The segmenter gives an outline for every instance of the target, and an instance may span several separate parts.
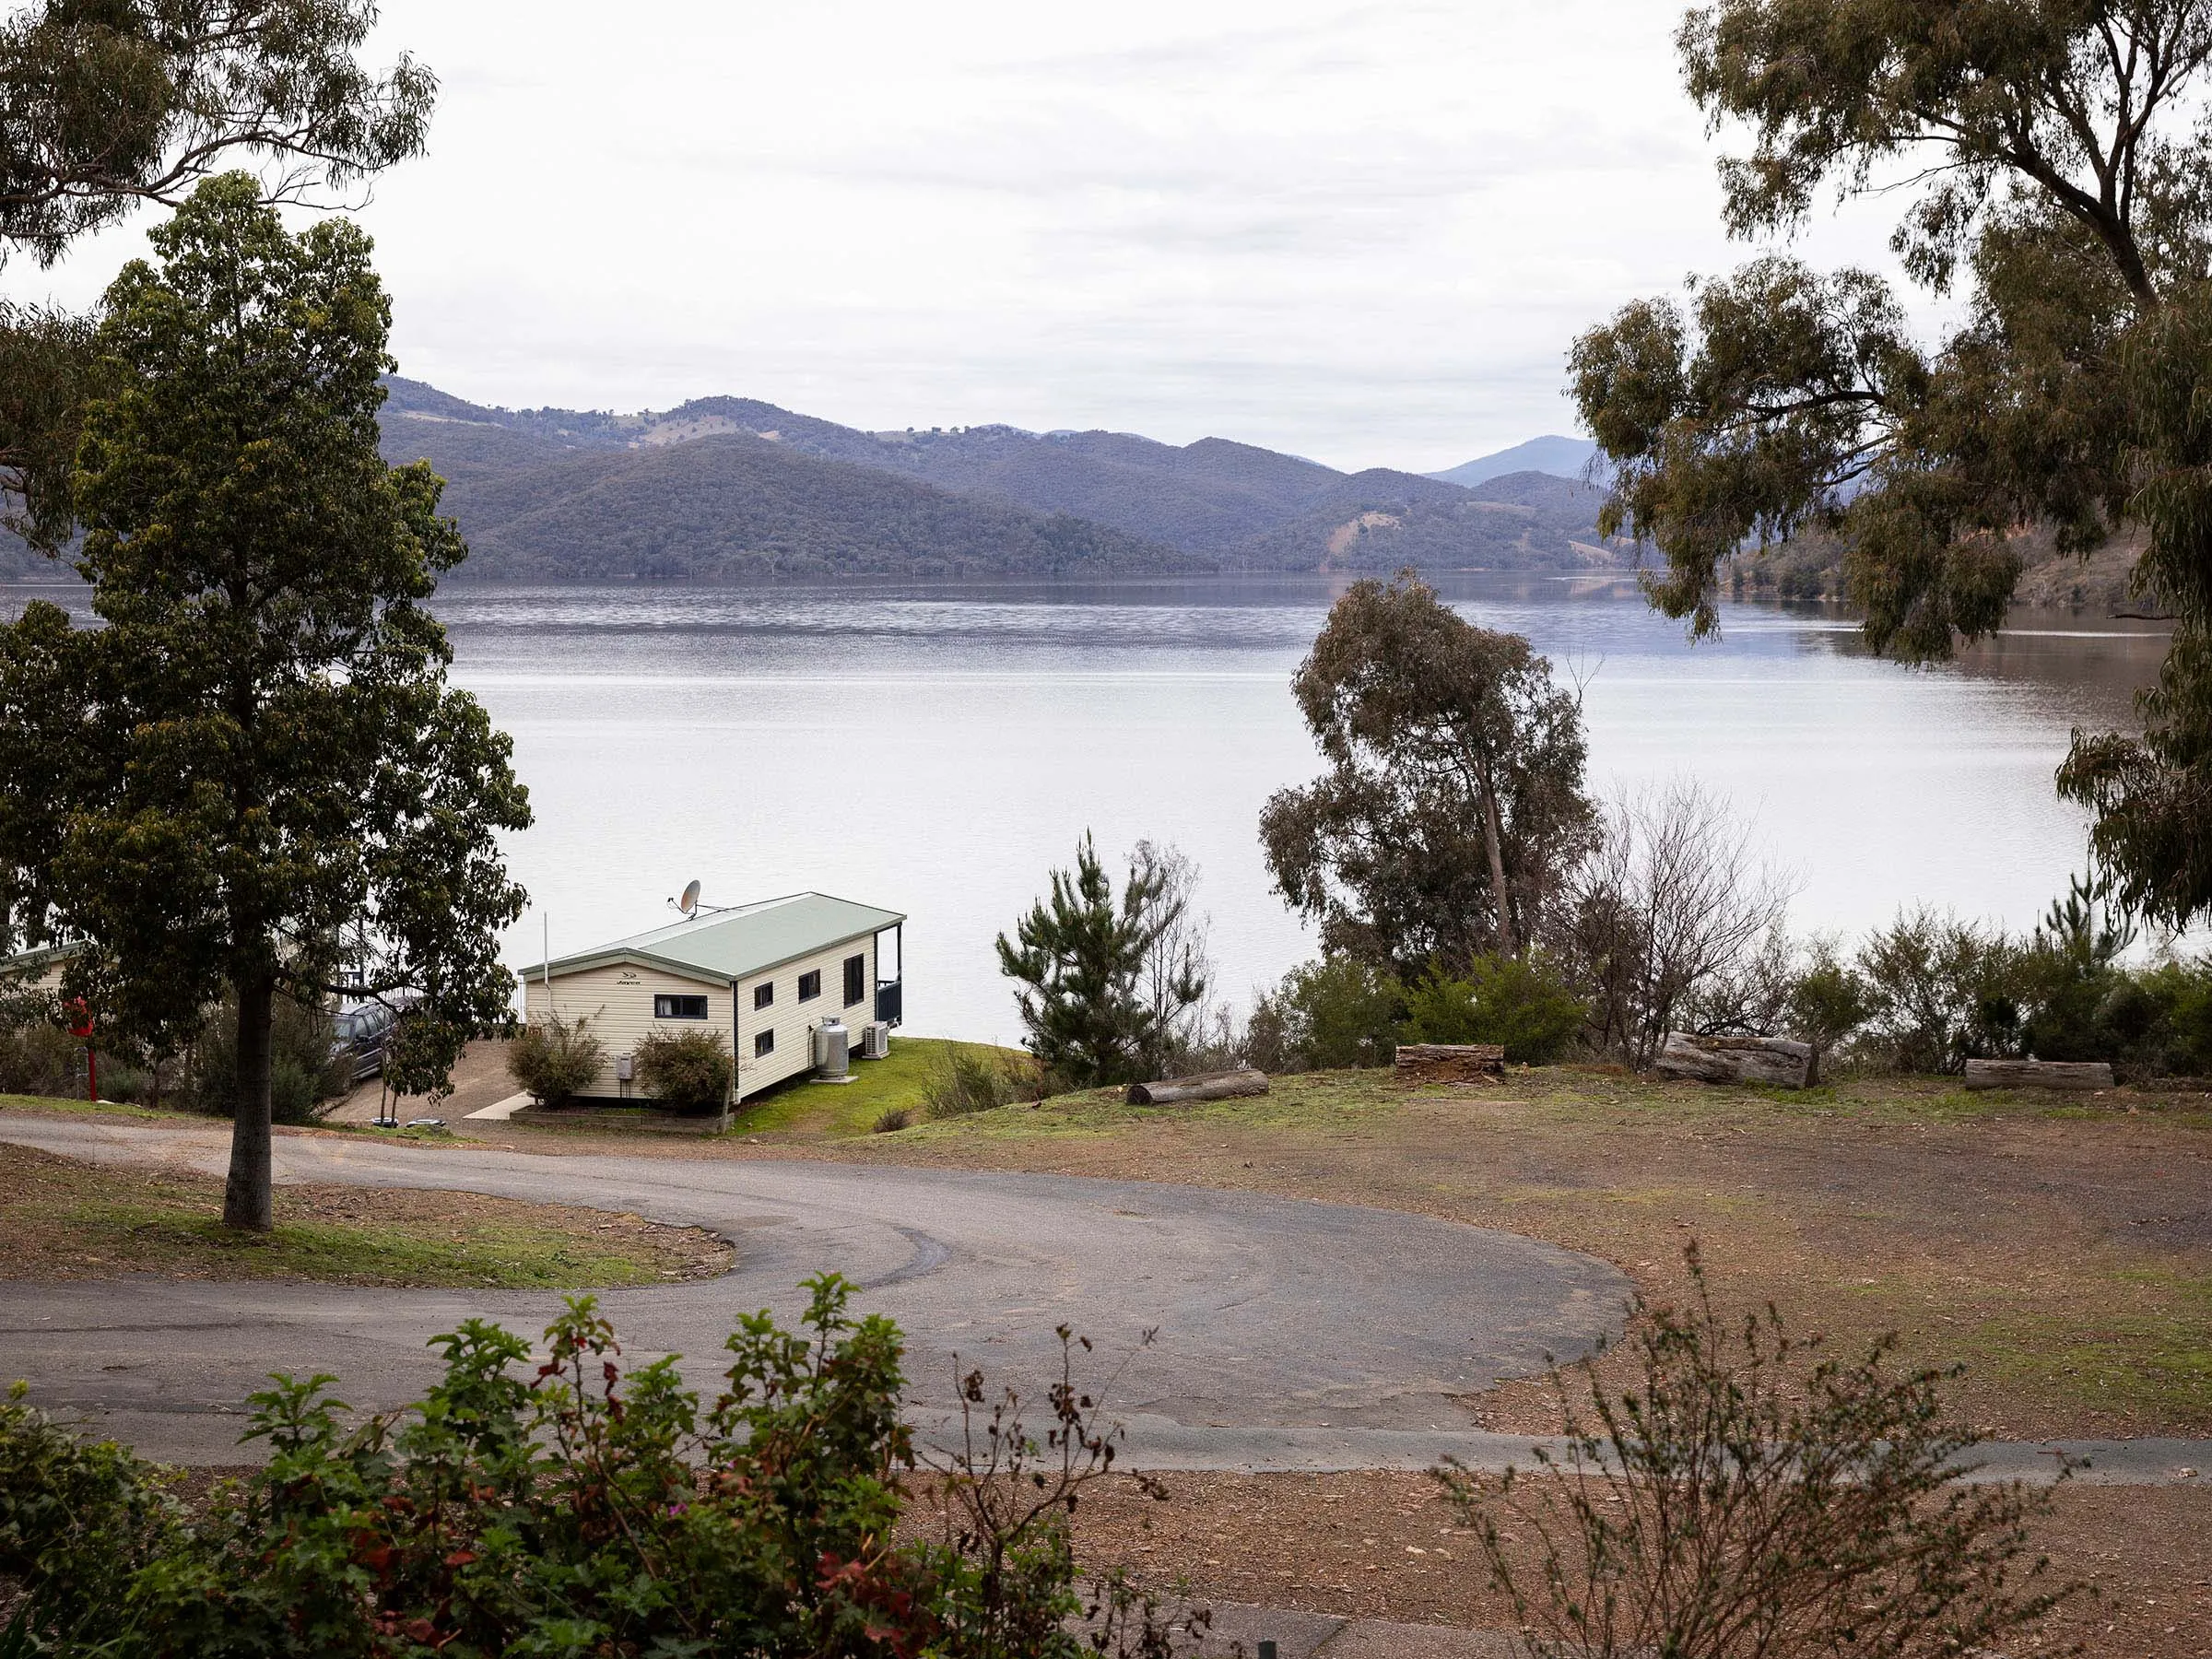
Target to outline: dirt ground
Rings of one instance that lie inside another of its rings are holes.
[[[1077,1547],[1086,1565],[1100,1571],[1120,1566],[1155,1591],[1400,1622],[1473,1628],[1511,1627],[1512,1606],[1491,1586],[1477,1541],[1427,1475],[1366,1474],[1164,1477],[1169,1501],[1153,1500],[1120,1477],[1091,1490],[1077,1512]],[[2030,1652],[2064,1652],[2076,1641],[2100,1659],[2208,1659],[2212,1654],[2212,1488],[2115,1488],[2081,1486],[2060,1490],[2053,1516],[2035,1526],[2031,1543],[2050,1558],[2052,1580],[2086,1587],[2051,1619]],[[1517,1572],[1535,1567],[1535,1549],[1520,1539]]]

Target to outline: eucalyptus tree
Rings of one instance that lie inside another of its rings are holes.
[[[15,251],[49,266],[82,237],[149,203],[174,207],[198,182],[245,159],[269,165],[261,191],[272,202],[321,203],[424,148],[438,84],[429,70],[404,54],[382,73],[365,68],[358,59],[379,14],[372,0],[40,0],[0,21],[0,265]],[[73,529],[69,477],[90,333],[84,320],[50,308],[0,304],[0,505],[6,526],[49,552],[66,543]]]
[[[510,771],[511,745],[471,698],[446,686],[450,647],[423,601],[466,552],[426,465],[391,468],[377,449],[390,309],[359,230],[335,218],[290,235],[251,177],[229,173],[202,183],[108,291],[72,503],[86,535],[77,563],[103,627],[74,629],[57,606],[34,603],[0,641],[0,888],[18,935],[82,940],[71,981],[132,1030],[172,1032],[229,994],[236,1010],[238,1085],[225,1219],[236,1227],[270,1226],[270,1030],[277,995],[314,1005],[344,985],[419,998],[407,1049],[417,1074],[444,1074],[468,1035],[506,1017],[513,982],[496,959],[497,931],[520,914],[524,896],[505,872],[496,836],[529,824],[527,796]]]
[[[1641,300],[1576,341],[1570,368],[1582,416],[1616,469],[1601,526],[1654,544],[1665,561],[1646,581],[1655,604],[1709,633],[1721,566],[1742,551],[1817,529],[1846,545],[1845,580],[1874,646],[1909,659],[1935,659],[2001,623],[2018,574],[2018,535],[2038,525],[2079,553],[2132,526],[2148,535],[2136,579],[2181,622],[2160,685],[2145,703],[2146,736],[2080,738],[2060,785],[2099,807],[2098,847],[2133,905],[2176,923],[2212,910],[2212,544],[2206,487],[2207,342],[2212,339],[2212,127],[2200,120],[2212,50],[2212,0],[1717,0],[1688,14],[1677,39],[1687,86],[1715,132],[1741,132],[1748,147],[1721,161],[1725,228],[1744,241],[1791,237],[1826,194],[1902,203],[1891,242],[1910,284],[1961,301],[1959,322],[1933,343],[1917,337],[1893,284],[1865,270],[1818,271],[1779,252],[1692,286],[1688,300]]]
[[[1292,683],[1302,714],[1331,771],[1310,785],[1278,791],[1264,807],[1260,832],[1269,868],[1284,898],[1319,925],[1325,948],[1410,977],[1432,958],[1461,971],[1480,953],[1518,954],[1533,938],[1542,909],[1593,843],[1596,814],[1583,789],[1586,749],[1578,695],[1559,686],[1524,637],[1473,626],[1409,573],[1393,582],[1356,582],[1339,599]]]

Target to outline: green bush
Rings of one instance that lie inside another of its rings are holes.
[[[298,1124],[314,1122],[353,1086],[349,1061],[333,1059],[334,1027],[328,1016],[279,994],[273,1002],[270,1062],[272,1116],[275,1123]],[[183,1093],[185,1107],[213,1116],[229,1117],[234,1111],[237,1087],[235,1002],[228,997],[212,1014],[194,1047]]]
[[[1865,1040],[1877,1060],[1907,1072],[1942,1073],[1961,1071],[1966,1058],[2018,1053],[2024,1046],[2022,949],[2002,934],[1923,908],[1907,912],[1866,941],[1853,966],[1866,988],[1868,1013]]]
[[[2171,959],[2159,963],[2138,976],[2137,986],[2155,1012],[2155,1020],[2146,1044],[2147,1055],[2159,1069],[2199,1077],[2212,1077],[2212,954],[2194,960]]]
[[[0,1030],[0,1093],[53,1097],[81,1095],[84,1088],[77,1075],[83,1060],[83,1042],[49,1019],[33,1018],[11,1029]]]
[[[902,1339],[888,1319],[849,1317],[844,1281],[817,1278],[802,1330],[782,1331],[766,1312],[739,1321],[723,1385],[711,1405],[684,1385],[672,1357],[622,1371],[614,1332],[583,1298],[548,1329],[542,1366],[525,1339],[477,1319],[438,1339],[445,1373],[421,1403],[350,1428],[326,1378],[282,1378],[253,1399],[247,1437],[269,1448],[266,1467],[222,1488],[196,1517],[164,1494],[159,1473],[112,1443],[90,1444],[15,1397],[0,1408],[0,1573],[18,1593],[0,1650],[141,1659],[488,1659],[488,1655],[744,1654],[755,1659],[884,1659],[924,1653],[944,1659],[1077,1659],[1085,1653],[1167,1652],[1152,1611],[1112,1583],[1088,1606],[1078,1591],[1067,1522],[1080,1488],[1106,1469],[1111,1447],[1078,1387],[1055,1378],[1050,1435],[1027,1428],[1013,1396],[988,1409],[978,1377],[965,1390],[981,1453],[936,1467],[952,1515],[938,1539],[901,1537],[902,1473],[917,1457],[900,1412]],[[1069,1626],[1088,1612],[1102,1621],[1099,1645]]]
[[[641,1041],[634,1053],[636,1076],[642,1088],[662,1106],[681,1113],[721,1112],[727,1105],[735,1073],[725,1036],[720,1031],[691,1030],[679,1032],[655,1030]]]
[[[1406,1041],[1434,1043],[1494,1043],[1503,1046],[1507,1061],[1535,1065],[1550,1064],[1565,1053],[1583,1029],[1590,1010],[1547,957],[1535,952],[1526,958],[1487,955],[1476,959],[1465,979],[1448,975],[1434,962],[1405,993],[1406,1015],[1400,1032]]]
[[[1291,970],[1276,991],[1260,994],[1248,1025],[1244,1045],[1246,1061],[1262,1071],[1286,1073],[1391,1065],[1404,1008],[1404,991],[1394,977],[1347,957],[1328,957]]]
[[[555,1014],[525,1025],[508,1044],[507,1065],[511,1077],[541,1106],[556,1106],[592,1086],[603,1065],[604,1046],[588,1032],[584,1017],[566,1023]]]
[[[1833,942],[1820,938],[1810,945],[1806,965],[1791,977],[1786,994],[1786,1013],[1792,1032],[1813,1050],[1807,1081],[1818,1082],[1823,1057],[1865,1024],[1872,1011],[1871,994],[1865,981],[1841,959]]]

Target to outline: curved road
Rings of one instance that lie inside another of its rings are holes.
[[[832,1267],[863,1287],[855,1306],[896,1318],[908,1337],[912,1400],[924,1418],[952,1404],[954,1376],[971,1364],[1037,1396],[1058,1365],[1053,1326],[1065,1323],[1094,1339],[1097,1380],[1123,1367],[1109,1394],[1112,1414],[1130,1424],[1132,1461],[1179,1466],[1424,1465],[1470,1437],[1461,1397],[1585,1349],[1619,1320],[1629,1282],[1608,1264],[1512,1235],[1396,1212],[1141,1182],[776,1161],[539,1156],[490,1150],[429,1149],[343,1136],[286,1136],[276,1143],[278,1181],[442,1188],[602,1208],[716,1230],[737,1243],[735,1269],[712,1281],[599,1294],[632,1359],[680,1352],[694,1385],[705,1384],[735,1316],[768,1305],[788,1319],[801,1307],[800,1279]],[[535,1336],[561,1300],[553,1294],[372,1289],[287,1284],[125,1280],[0,1284],[0,1379],[28,1378],[39,1403],[80,1411],[149,1454],[182,1462],[237,1462],[238,1403],[272,1371],[335,1372],[354,1406],[385,1408],[415,1396],[436,1373],[425,1339],[477,1313]],[[220,1134],[9,1116],[0,1138],[79,1158],[224,1168]]]

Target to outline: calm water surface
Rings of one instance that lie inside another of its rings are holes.
[[[543,924],[558,954],[666,921],[665,898],[697,876],[712,903],[816,888],[905,911],[909,1030],[1010,1040],[1018,1026],[990,947],[1088,828],[1111,854],[1147,836],[1177,843],[1200,864],[1223,988],[1237,995],[1311,953],[1311,943],[1269,889],[1255,835],[1262,802],[1318,768],[1287,687],[1336,588],[1324,578],[1083,587],[453,589],[437,602],[456,649],[455,676],[512,735],[538,821],[512,845],[512,866],[536,905],[507,940],[510,962],[535,960]],[[2083,859],[2084,815],[2054,798],[2051,780],[2073,726],[2126,725],[2134,689],[2155,673],[2163,636],[2137,623],[2021,614],[2002,637],[1940,670],[1909,670],[1866,657],[1846,618],[1765,606],[1728,606],[1723,641],[1692,647],[1624,583],[1465,575],[1439,585],[1472,620],[1526,633],[1558,667],[1584,677],[1594,783],[1604,790],[1691,774],[1729,797],[1801,883],[1796,925],[1858,931],[1920,899],[2017,924],[2030,923]]]

